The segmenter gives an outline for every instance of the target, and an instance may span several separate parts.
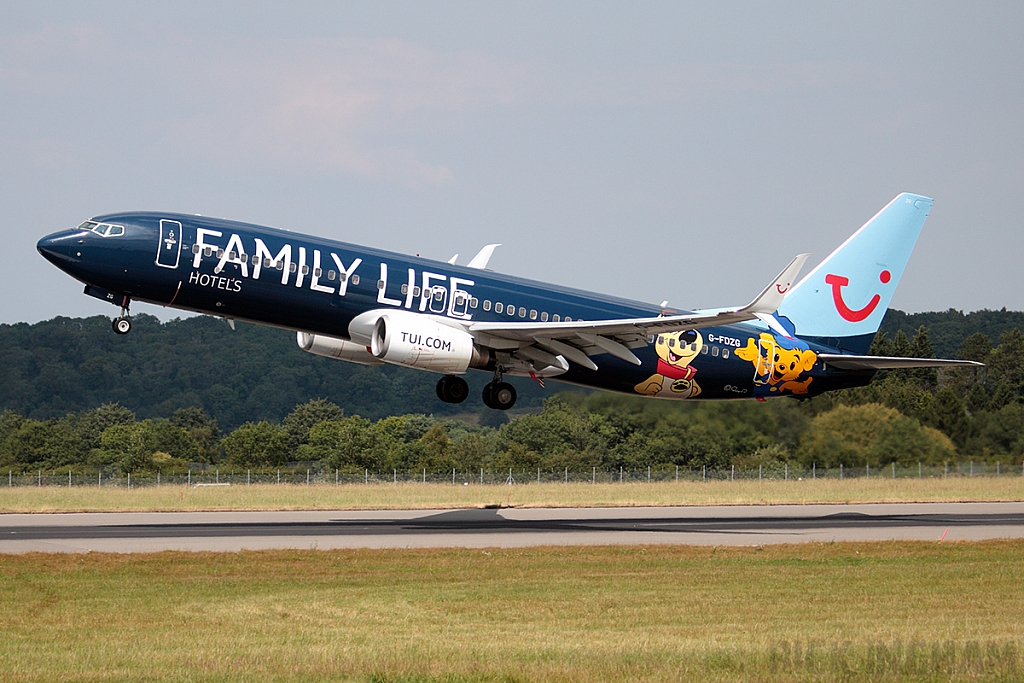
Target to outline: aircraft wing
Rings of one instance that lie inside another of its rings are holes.
[[[630,349],[646,346],[651,335],[730,324],[770,316],[776,311],[809,254],[800,254],[752,301],[740,308],[652,317],[589,321],[549,322],[471,322],[465,327],[481,344],[497,350],[509,350],[534,362],[536,366],[559,365],[557,355],[595,371],[598,367],[588,356],[607,353],[637,365],[642,364]]]
[[[984,367],[983,363],[965,360],[870,356],[849,355],[841,354],[826,354],[822,353],[817,355],[819,360],[838,369],[851,370],[864,370],[871,369],[876,370],[906,368],[917,368],[976,367]]]

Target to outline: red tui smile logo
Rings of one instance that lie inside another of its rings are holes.
[[[849,279],[840,275],[826,274],[825,283],[831,285],[833,298],[837,311],[842,318],[850,322],[861,322],[871,315],[879,303],[881,298],[879,294],[875,294],[863,308],[855,310],[850,308],[844,301],[841,288],[849,284]],[[883,270],[878,277],[883,284],[888,284],[891,279],[891,273],[887,270]]]

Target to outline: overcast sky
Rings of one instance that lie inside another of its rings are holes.
[[[463,263],[487,242],[503,242],[490,263],[494,270],[684,308],[745,304],[798,252],[811,251],[813,265],[902,190],[933,196],[936,202],[892,304],[907,311],[1024,307],[1024,87],[1024,3],[567,3],[189,3],[33,2],[0,3],[0,323],[117,312],[115,308],[81,294],[81,285],[44,261],[34,249],[39,237],[100,213],[124,210],[161,210],[221,216],[446,260],[456,252]],[[168,318],[179,314],[140,304],[132,309]]]

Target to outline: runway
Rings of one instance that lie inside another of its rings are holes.
[[[28,514],[0,515],[0,553],[47,552],[78,552],[235,551],[245,549],[322,548],[517,547],[544,545],[639,544],[748,545],[841,541],[872,541],[897,539],[958,541],[1024,537],[1024,503],[957,503],[935,504],[811,505],[605,508],[485,509],[392,511],[213,512]]]

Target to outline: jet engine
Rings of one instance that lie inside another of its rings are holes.
[[[482,367],[490,360],[487,351],[482,352],[474,346],[472,335],[463,330],[437,322],[423,315],[397,311],[383,313],[376,319],[371,336],[370,350],[374,357],[384,362],[448,374],[463,374],[469,366]]]
[[[366,365],[377,366],[384,365],[383,361],[375,357],[368,351],[366,346],[353,342],[322,335],[316,335],[303,332],[297,332],[297,345],[304,350],[316,355],[348,361]]]

